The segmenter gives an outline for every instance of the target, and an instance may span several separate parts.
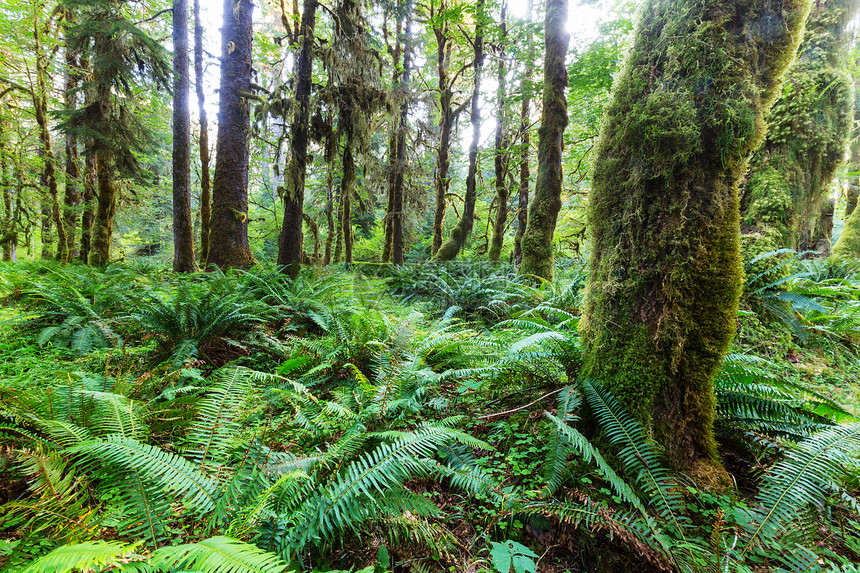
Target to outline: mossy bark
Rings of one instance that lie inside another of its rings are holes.
[[[0,121],[0,190],[2,190],[3,208],[3,215],[2,236],[5,238],[10,232],[15,233],[15,222],[13,216],[12,197],[11,182],[9,178],[9,168],[4,135],[7,127],[1,119]],[[7,239],[2,241],[2,260],[6,262],[11,262],[12,258],[12,244],[11,236]]]
[[[597,147],[589,209],[591,240],[591,268],[581,324],[584,342],[583,375],[602,381],[644,424],[674,466],[702,476],[718,463],[713,427],[715,412],[714,377],[733,338],[743,278],[739,241],[738,182],[747,167],[747,159],[763,138],[766,112],[778,93],[781,75],[794,56],[810,7],[810,0],[736,1],[647,0],[642,7],[634,44],[615,83]]]
[[[343,240],[343,249],[344,261],[347,265],[352,263],[354,237],[352,225],[352,199],[355,192],[356,184],[356,170],[351,143],[348,139],[344,147],[342,158],[343,166],[343,171],[341,183],[341,225]]]
[[[210,160],[208,130],[208,118],[205,105],[203,61],[203,30],[200,18],[200,0],[194,0],[193,4],[194,24],[194,63],[199,124],[200,182],[200,213],[201,219],[200,262],[205,265],[208,257],[210,242],[211,218],[211,197]]]
[[[294,278],[298,277],[301,267],[303,235],[302,230],[304,194],[308,155],[310,108],[315,35],[316,9],[318,4],[316,0],[304,0],[300,29],[301,46],[298,54],[294,111],[291,127],[291,140],[292,146],[287,167],[286,191],[284,198],[284,213],[279,240],[278,265],[282,265],[285,272]]]
[[[857,0],[814,1],[797,59],[787,71],[782,91],[767,117],[768,130],[765,141],[752,160],[748,179],[742,191],[741,208],[743,231],[749,233],[777,230],[779,242],[774,246],[802,250],[814,249],[819,237],[815,230],[834,177],[844,158],[846,145],[852,129],[854,98],[853,82],[847,71],[848,46],[853,33],[848,26],[860,4]]]
[[[508,214],[508,204],[510,196],[510,190],[508,186],[508,149],[510,144],[506,135],[506,100],[507,94],[505,50],[505,45],[507,41],[507,26],[506,22],[507,2],[503,0],[500,16],[500,30],[501,46],[497,55],[498,59],[497,78],[498,85],[497,92],[497,124],[495,138],[494,169],[495,173],[496,204],[497,208],[488,255],[490,261],[499,261],[504,242],[504,236]]]
[[[190,171],[191,146],[189,102],[190,82],[189,74],[188,7],[187,0],[173,0],[173,39],[174,51],[173,62],[174,78],[173,101],[173,153],[172,157],[173,201],[173,231],[174,251],[173,270],[177,272],[197,272],[194,250],[194,235],[191,210],[191,194]]]
[[[105,265],[110,259],[111,249],[112,228],[117,202],[117,186],[111,170],[112,159],[108,150],[103,150],[99,155],[96,161],[98,186],[97,191],[95,212],[92,224],[88,260],[89,264],[95,266]]]
[[[432,260],[438,262],[454,260],[465,245],[474,225],[475,209],[477,190],[477,160],[481,121],[479,101],[484,55],[483,17],[484,0],[477,0],[475,37],[473,43],[474,48],[473,71],[474,75],[473,92],[471,100],[471,117],[472,137],[468,153],[469,163],[466,181],[466,190],[462,215],[447,239],[434,254]]]
[[[860,259],[860,209],[855,209],[851,215],[845,220],[841,234],[837,243],[833,246],[832,253],[836,258],[851,258]]]
[[[326,210],[327,232],[324,255],[323,264],[327,266],[332,263],[332,246],[335,233],[334,213],[333,178],[332,166],[330,164],[327,171],[326,190]]]
[[[437,46],[437,74],[439,97],[439,138],[434,179],[434,192],[435,202],[431,254],[435,255],[443,243],[443,227],[450,181],[448,174],[450,166],[450,142],[453,125],[456,114],[452,106],[453,94],[453,87],[450,75],[450,66],[453,47],[453,42],[450,36],[449,21],[443,14],[447,8],[447,3],[443,0],[437,11],[435,3],[431,0],[431,19]]]
[[[560,210],[563,175],[562,166],[563,132],[568,123],[566,91],[568,80],[565,62],[569,41],[569,35],[566,28],[568,5],[567,0],[547,0],[545,23],[545,39],[543,108],[538,136],[538,167],[534,197],[529,209],[527,226],[521,241],[522,255],[521,274],[532,275],[548,280],[553,278],[553,240],[558,214]]]
[[[248,0],[224,0],[223,7],[222,49],[218,132],[216,142],[216,163],[213,189],[212,222],[210,237],[210,248],[207,264],[224,269],[229,267],[248,268],[255,263],[248,240],[248,178],[249,156],[247,134],[250,128],[249,106],[243,95],[251,92],[252,3]]]
[[[84,207],[81,217],[81,230],[79,256],[79,260],[88,264],[91,244],[92,231],[95,209],[95,202],[97,187],[97,169],[96,165],[97,161],[96,156],[92,149],[85,149],[82,202]]]
[[[522,239],[527,226],[528,214],[529,189],[531,176],[529,163],[530,147],[530,121],[529,117],[531,101],[530,95],[532,87],[532,70],[534,59],[534,38],[530,33],[529,38],[529,45],[525,62],[525,72],[521,84],[521,91],[525,94],[521,103],[519,132],[520,142],[519,163],[520,173],[517,204],[517,228],[514,239],[514,262],[518,267],[522,261]],[[533,0],[529,0],[527,19],[530,21],[533,7]]]
[[[72,133],[65,133],[65,177],[63,205],[63,222],[66,239],[64,262],[72,262],[77,254],[76,233],[78,215],[77,211],[80,203],[80,195],[78,186],[79,166],[78,140],[76,135]],[[76,109],[77,101],[77,88],[82,78],[78,68],[79,64],[77,56],[68,38],[64,45],[66,70],[65,69],[64,105],[66,110]],[[65,16],[67,26],[74,24],[74,12],[67,10]]]

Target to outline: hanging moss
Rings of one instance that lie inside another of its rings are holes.
[[[778,91],[781,74],[792,60],[810,7],[809,0],[700,2],[693,0],[649,0],[642,6],[635,42],[614,87],[601,131],[589,208],[592,247],[591,273],[581,326],[584,336],[584,375],[604,381],[643,422],[676,466],[702,474],[711,472],[717,459],[713,428],[715,409],[713,378],[732,339],[743,278],[740,255],[737,183],[747,167],[747,158],[760,143],[764,133],[764,115]]]
[[[836,171],[844,159],[845,148],[852,129],[854,100],[853,82],[846,70],[845,61],[851,34],[845,27],[857,12],[858,0],[830,0],[815,2],[796,61],[786,73],[788,79],[768,116],[768,132],[765,142],[753,158],[748,183],[744,186],[742,204],[744,232],[755,232],[767,228],[777,229],[783,236],[778,246],[801,250],[814,249],[817,244],[829,244],[829,235],[823,240],[818,232],[823,202],[830,189]]]

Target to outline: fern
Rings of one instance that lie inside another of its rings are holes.
[[[146,570],[143,566],[146,560],[144,556],[136,554],[134,545],[126,545],[120,542],[108,541],[95,541],[62,546],[41,557],[24,569],[20,573],[69,573],[75,571],[90,571],[113,570],[127,571]]]
[[[282,573],[287,566],[278,556],[257,547],[229,537],[219,536],[196,543],[161,548],[153,554],[153,565],[164,570],[192,570],[204,573]]]

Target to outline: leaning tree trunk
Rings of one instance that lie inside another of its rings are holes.
[[[646,0],[636,31],[635,40],[606,111],[597,150],[589,209],[592,251],[590,277],[581,325],[584,340],[583,375],[603,382],[645,425],[652,437],[665,449],[669,463],[702,478],[720,477],[714,434],[715,398],[713,380],[733,337],[743,278],[739,242],[738,182],[746,168],[748,156],[761,143],[768,109],[778,92],[782,73],[793,58],[809,12],[810,0]]]
[[[566,30],[568,0],[547,0],[545,23],[545,42],[543,108],[538,136],[538,170],[533,201],[529,209],[527,226],[521,242],[522,256],[521,273],[552,280],[553,274],[553,238],[560,209],[563,176],[562,163],[563,132],[568,123],[567,106],[565,91],[568,83],[565,60],[569,42],[569,35]]]
[[[205,106],[203,60],[203,30],[200,20],[200,0],[194,0],[193,4],[194,22],[194,63],[199,122],[199,148],[201,168],[200,182],[201,186],[200,199],[201,229],[201,240],[200,261],[204,266],[208,258],[210,240],[211,218],[211,198],[210,165],[208,130],[208,120]]]
[[[475,214],[477,174],[477,156],[481,122],[480,113],[480,89],[484,55],[483,22],[482,24],[484,0],[477,0],[477,18],[475,31],[473,68],[474,74],[474,85],[471,103],[471,114],[472,138],[469,149],[469,165],[466,182],[466,189],[462,216],[448,238],[439,248],[433,256],[435,262],[455,260],[460,251],[464,247],[473,227]]]
[[[534,36],[529,32],[528,50],[525,65],[525,70],[521,85],[521,90],[523,94],[520,117],[520,156],[519,160],[520,172],[520,179],[518,193],[517,222],[517,229],[514,239],[514,262],[518,267],[522,262],[522,239],[527,226],[528,216],[529,187],[531,177],[529,161],[530,149],[530,123],[529,119],[531,99],[532,83],[532,70],[534,59]],[[530,22],[533,8],[533,0],[529,0],[527,14]]]
[[[305,0],[300,29],[301,47],[298,57],[295,111],[291,124],[292,146],[287,171],[286,189],[283,221],[279,239],[278,265],[282,265],[285,272],[294,278],[298,277],[301,266],[302,252],[302,232],[303,208],[309,133],[310,104],[313,64],[315,16],[317,5],[317,0]]]
[[[848,49],[853,35],[852,21],[860,4],[857,0],[814,1],[797,59],[786,72],[786,85],[767,117],[768,129],[765,142],[754,156],[743,192],[741,211],[743,230],[755,247],[750,255],[780,248],[814,249],[818,238],[815,228],[836,172],[844,159],[846,145],[851,133],[854,105],[853,82],[847,70]]]
[[[248,0],[224,0],[220,92],[215,174],[213,189],[212,226],[210,236],[210,248],[207,264],[213,264],[222,269],[230,267],[247,268],[254,264],[247,233],[248,221],[248,182],[249,152],[247,142],[247,134],[250,128],[250,116],[246,96],[251,90],[252,3]]]
[[[173,226],[174,252],[173,270],[177,272],[196,272],[197,268],[194,252],[194,236],[191,209],[190,170],[190,145],[189,80],[188,29],[187,23],[188,9],[187,0],[173,0],[173,35],[174,55],[173,59],[174,77],[173,104]]]
[[[507,180],[508,168],[508,160],[507,156],[509,144],[505,134],[506,124],[506,78],[505,45],[507,41],[506,13],[507,9],[507,2],[503,1],[501,9],[500,22],[501,44],[500,51],[498,55],[497,124],[495,138],[495,151],[494,158],[496,201],[497,210],[493,226],[493,232],[488,255],[489,261],[499,261],[503,245],[508,213],[508,205],[510,193]]]

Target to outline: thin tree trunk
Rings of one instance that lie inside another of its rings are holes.
[[[83,193],[81,200],[84,207],[81,217],[81,230],[80,247],[78,257],[80,261],[87,263],[89,259],[89,254],[91,242],[91,233],[94,216],[94,203],[96,194],[97,180],[97,171],[95,154],[90,150],[85,150],[85,165],[83,181]]]
[[[633,43],[607,106],[597,149],[589,205],[591,244],[590,274],[581,326],[584,342],[582,376],[601,381],[643,423],[673,465],[713,488],[726,476],[719,466],[713,429],[716,403],[713,380],[734,335],[743,278],[740,248],[737,184],[764,132],[764,116],[779,91],[781,76],[796,50],[810,6],[810,0],[725,0],[702,3],[698,0],[646,0]]]
[[[496,201],[497,210],[493,226],[493,232],[488,255],[489,261],[499,261],[504,242],[504,235],[508,213],[508,205],[510,193],[507,180],[508,170],[508,160],[507,156],[509,144],[505,136],[506,122],[506,78],[505,45],[507,41],[507,30],[506,23],[507,1],[503,0],[500,18],[501,46],[498,54],[497,124],[495,139],[495,153],[494,158]]]
[[[251,92],[252,3],[248,0],[224,0],[223,9],[224,20],[222,30],[222,60],[215,176],[213,190],[212,223],[207,264],[213,264],[224,270],[229,267],[248,268],[255,263],[248,240],[248,182],[249,152],[247,142],[247,134],[250,128],[250,117],[248,104],[245,95]]]
[[[469,149],[469,165],[466,182],[466,189],[462,216],[446,241],[440,247],[433,257],[433,261],[449,261],[455,259],[464,246],[473,228],[475,211],[477,175],[477,156],[481,122],[480,113],[480,88],[484,57],[483,42],[483,16],[484,0],[477,0],[477,19],[475,31],[473,68],[474,74],[474,85],[471,103],[471,115],[472,137]]]
[[[326,207],[327,233],[323,264],[327,267],[332,261],[332,245],[335,233],[334,215],[333,212],[334,208],[333,185],[333,171],[330,164],[327,171],[326,192]]]
[[[397,131],[395,175],[393,188],[392,207],[389,216],[391,221],[392,233],[391,259],[394,264],[400,265],[404,264],[403,243],[403,198],[405,183],[406,159],[406,137],[408,129],[408,118],[410,103],[409,91],[411,67],[411,10],[406,16],[403,40],[400,42],[402,46],[402,73],[400,79],[401,100],[399,126]]]
[[[79,160],[77,137],[68,131],[65,136],[65,177],[63,222],[66,235],[65,255],[64,262],[72,262],[77,255],[76,245],[77,210],[80,203],[80,195],[78,189],[79,168],[78,164]],[[77,57],[67,40],[65,46],[65,64],[66,62],[64,103],[66,111],[75,109],[77,101],[75,90],[81,79]],[[67,25],[71,25],[73,21],[73,13],[67,10],[66,15]]]
[[[301,46],[298,56],[296,94],[297,109],[293,116],[291,128],[292,143],[289,162],[287,166],[287,177],[283,221],[279,239],[278,264],[283,266],[284,271],[294,278],[298,277],[301,268],[302,250],[302,228],[304,195],[307,164],[307,152],[309,136],[310,101],[312,85],[315,17],[317,0],[304,0],[304,11],[302,15],[300,32]]]
[[[0,121],[0,188],[2,188],[3,202],[3,225],[2,260],[8,262],[12,262],[12,234],[16,232],[13,216],[11,185],[8,172],[8,165],[4,134],[7,126]]]
[[[191,206],[190,159],[191,155],[189,97],[190,86],[189,69],[188,12],[188,0],[173,0],[173,40],[174,54],[173,58],[174,78],[173,103],[173,227],[174,252],[173,271],[187,273],[197,271],[194,250],[194,235]]]
[[[531,175],[529,162],[530,148],[530,111],[532,86],[532,73],[534,58],[534,38],[530,32],[524,74],[521,84],[523,95],[520,117],[520,157],[519,161],[520,171],[520,179],[518,193],[517,222],[517,229],[514,239],[514,262],[519,267],[522,262],[522,239],[526,230],[528,217],[529,188]],[[533,9],[533,0],[528,0],[527,21],[531,21]]]
[[[200,132],[199,137],[199,146],[201,169],[200,185],[201,183],[200,202],[201,228],[201,238],[200,261],[205,267],[208,257],[210,241],[211,217],[211,199],[210,162],[208,132],[208,120],[205,105],[203,61],[203,30],[200,18],[200,0],[193,0],[194,24],[194,58],[195,78]]]
[[[354,238],[352,226],[352,198],[355,192],[356,182],[356,171],[351,143],[347,137],[343,152],[343,172],[341,184],[341,225],[343,237],[343,244],[344,262],[351,265],[352,259]]]
[[[538,133],[538,170],[533,201],[529,209],[527,226],[521,242],[522,256],[521,273],[551,280],[553,276],[553,239],[561,203],[561,194],[563,181],[562,156],[564,130],[568,123],[566,89],[568,82],[565,60],[569,42],[569,35],[566,29],[568,0],[547,0],[545,23],[545,45],[543,103],[541,123]]]
[[[304,213],[303,216],[303,220],[311,232],[314,238],[314,252],[312,256],[311,265],[317,265],[320,261],[320,242],[319,227],[308,214]]]
[[[431,0],[431,18],[435,24],[433,29],[437,42],[437,67],[440,113],[440,139],[438,148],[434,181],[435,201],[432,247],[431,254],[435,256],[442,244],[443,223],[447,206],[447,196],[450,182],[448,176],[450,165],[450,141],[454,118],[454,112],[452,108],[453,89],[450,84],[449,75],[451,56],[453,46],[449,34],[447,18],[434,14],[435,6]],[[444,0],[440,6],[440,12],[444,12],[446,8]]]
[[[386,214],[384,224],[384,238],[382,258],[382,262],[387,263],[391,263],[391,257],[393,241],[393,227],[392,214],[394,210],[394,190],[396,175],[397,147],[397,134],[398,128],[396,125],[389,136],[389,163],[387,205]],[[395,76],[399,76],[399,72],[395,71]]]
[[[343,252],[343,179],[342,177],[338,187],[337,195],[335,199],[336,203],[335,222],[335,245],[331,263],[341,263]]]
[[[49,188],[49,181],[47,168],[48,162],[45,158],[45,150],[43,145],[38,151],[38,155],[42,158],[44,165],[39,177],[40,191],[39,203],[40,213],[40,232],[41,250],[40,257],[44,260],[49,260],[54,258],[55,254],[53,245],[55,240],[53,233],[52,217],[54,201],[51,196]]]

